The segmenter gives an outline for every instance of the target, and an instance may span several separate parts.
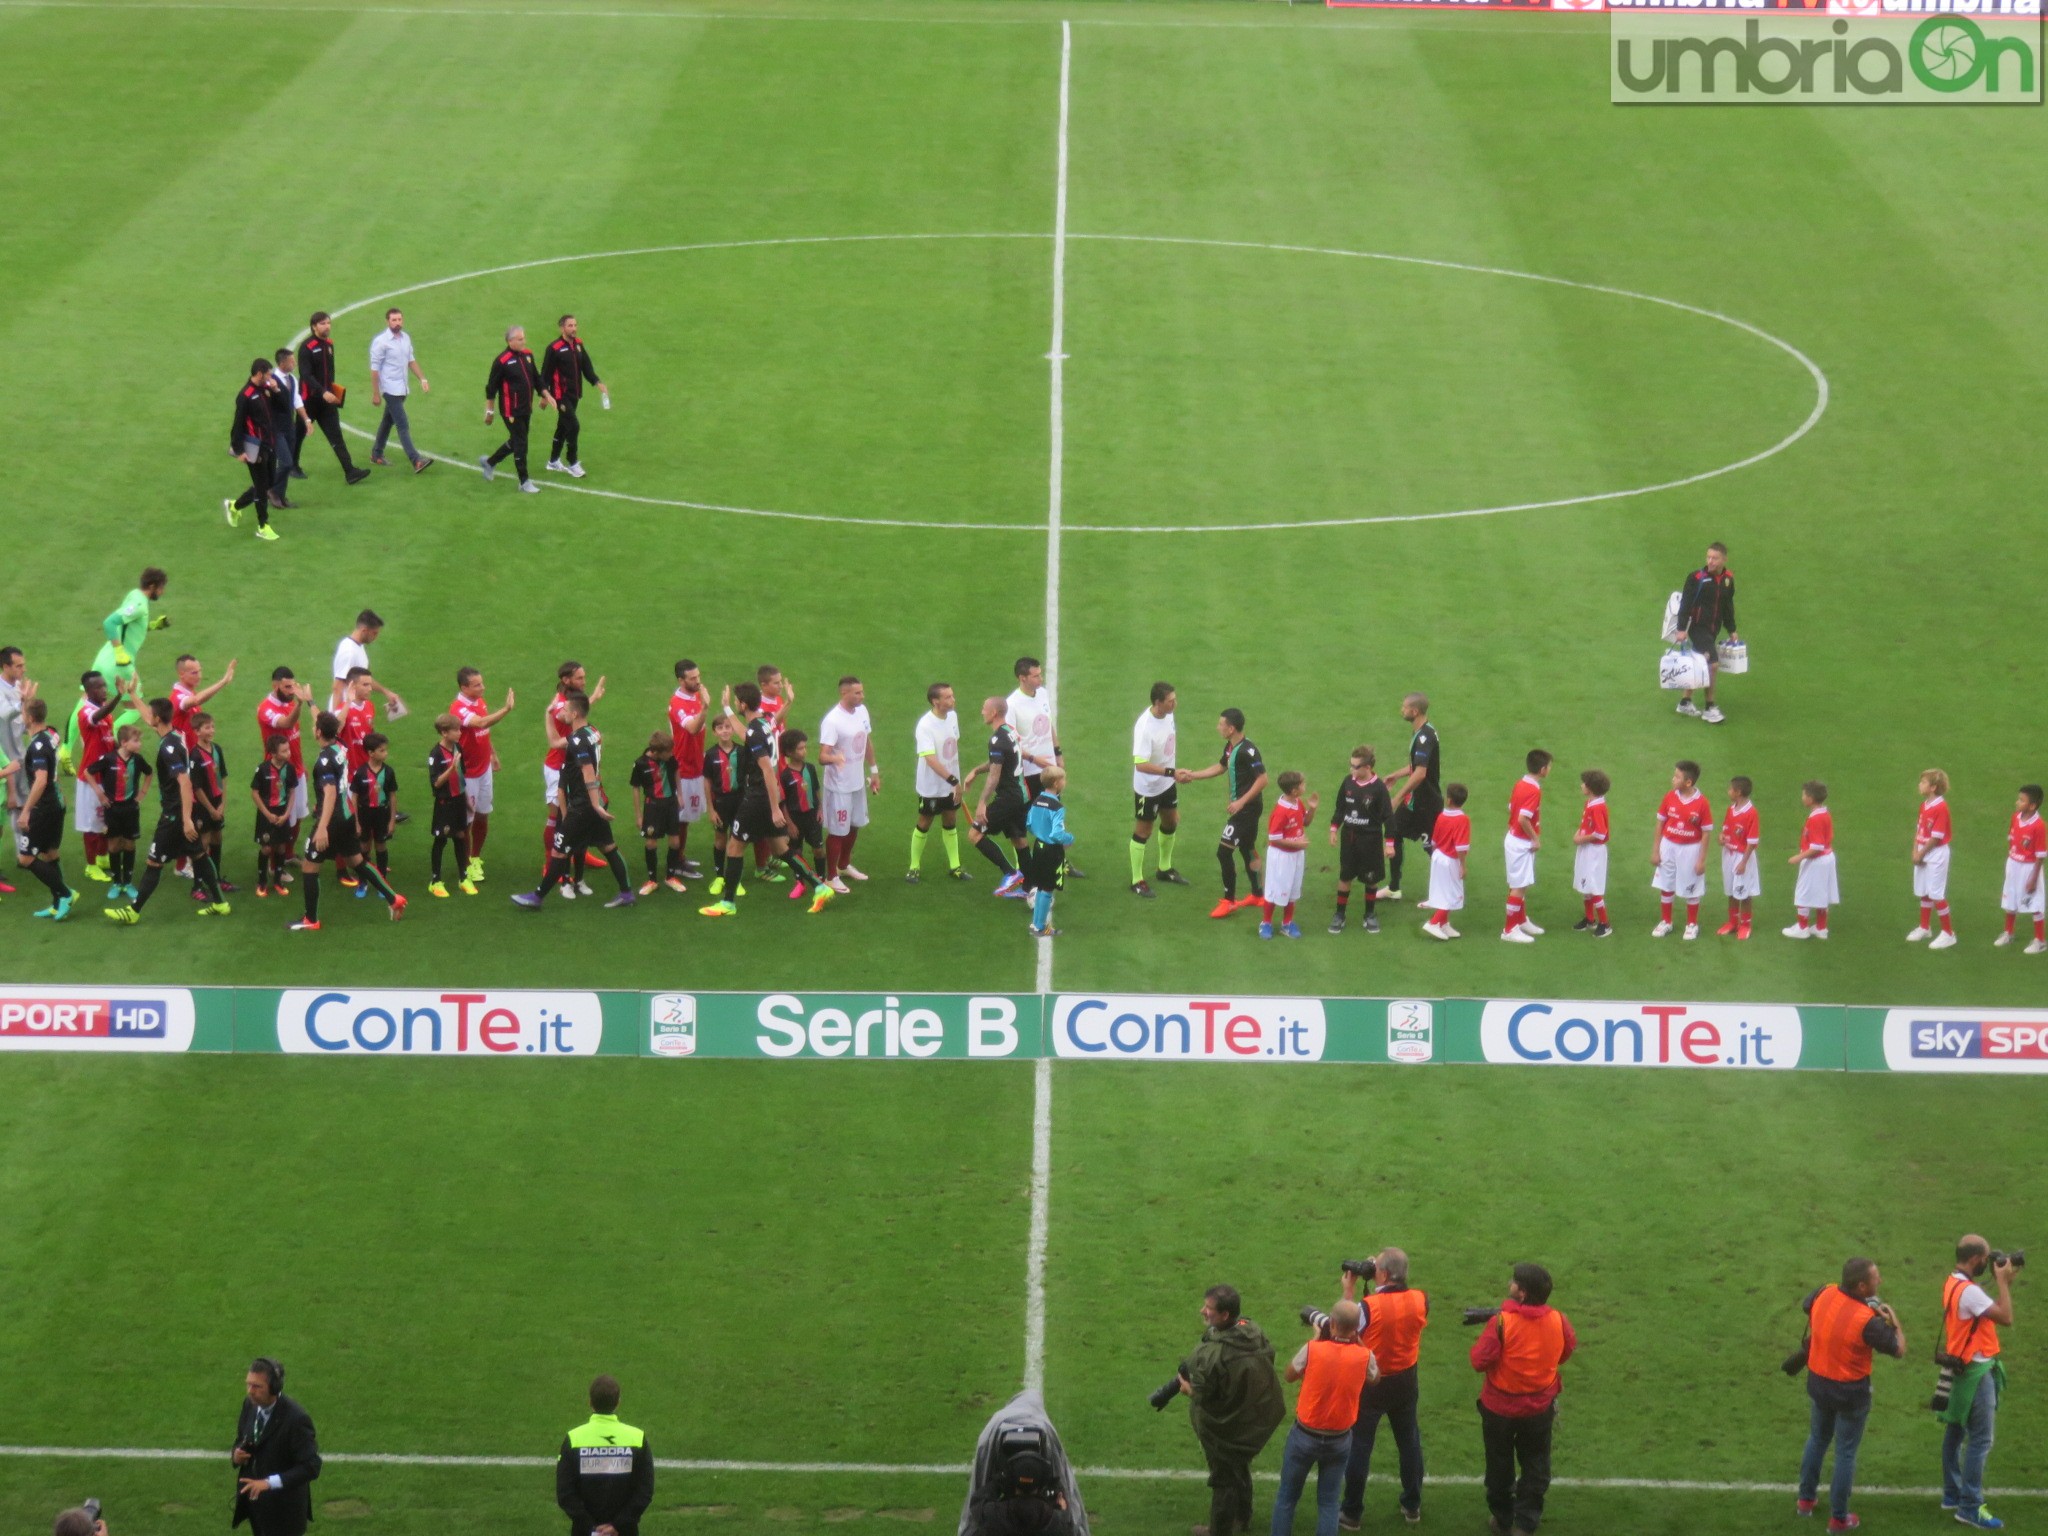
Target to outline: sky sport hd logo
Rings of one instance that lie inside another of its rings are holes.
[[[1610,101],[1617,104],[1826,105],[2039,105],[2042,100],[2042,25],[2038,17],[1992,14],[1987,4],[1975,14],[1890,13],[1853,18],[1777,13],[1761,15],[1719,10],[1615,9],[1610,20]]]

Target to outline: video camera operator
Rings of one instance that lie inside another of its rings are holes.
[[[1857,1457],[1872,1405],[1871,1368],[1874,1351],[1902,1358],[1905,1347],[1904,1333],[1890,1307],[1876,1297],[1881,1277],[1875,1260],[1854,1256],[1843,1264],[1840,1284],[1816,1289],[1801,1304],[1809,1319],[1806,1343],[1786,1364],[1791,1371],[1804,1360],[1810,1404],[1810,1429],[1802,1459],[1797,1492],[1797,1514],[1809,1517],[1815,1510],[1822,1462],[1832,1440],[1836,1460],[1830,1490],[1829,1533],[1850,1531],[1861,1524],[1849,1509]]]
[[[2025,1264],[2025,1252],[1994,1252],[1982,1236],[1969,1233],[1956,1246],[1957,1266],[1944,1282],[1942,1300],[1944,1334],[1939,1362],[1943,1374],[1932,1406],[1945,1426],[1942,1450],[1942,1508],[1964,1524],[1989,1531],[2004,1528],[1983,1504],[1984,1469],[1994,1438],[1997,1411],[2006,1384],[1998,1328],[2013,1326],[2012,1277]],[[1988,1268],[1999,1293],[1995,1302],[1980,1283]]]
[[[1087,1511],[1060,1439],[1045,1410],[1041,1391],[1027,1387],[991,1416],[978,1439],[969,1490],[960,1517],[958,1536],[1090,1536]]]
[[[1302,1320],[1317,1332],[1295,1355],[1286,1372],[1286,1381],[1302,1383],[1296,1402],[1296,1419],[1284,1445],[1280,1487],[1273,1506],[1271,1536],[1291,1536],[1297,1507],[1311,1468],[1317,1472],[1317,1536],[1337,1536],[1341,1488],[1360,1401],[1367,1382],[1377,1376],[1376,1364],[1361,1336],[1363,1317],[1357,1300],[1338,1300],[1326,1315],[1304,1307]]]
[[[1352,1433],[1339,1521],[1341,1532],[1361,1529],[1365,1489],[1380,1420],[1387,1419],[1397,1448],[1401,1486],[1399,1508],[1407,1524],[1420,1522],[1424,1465],[1418,1424],[1420,1335],[1428,1322],[1428,1294],[1408,1286],[1408,1256],[1400,1248],[1388,1247],[1368,1261],[1343,1266],[1342,1289],[1345,1300],[1353,1299],[1359,1285],[1371,1287],[1371,1295],[1360,1303],[1364,1314],[1363,1340],[1377,1363],[1377,1379],[1368,1382],[1361,1395],[1359,1416]]]
[[[1498,1309],[1468,1309],[1465,1321],[1484,1326],[1469,1355],[1473,1368],[1486,1376],[1478,1401],[1485,1455],[1485,1492],[1492,1530],[1500,1536],[1535,1536],[1551,1476],[1552,1437],[1561,1382],[1558,1368],[1576,1350],[1576,1336],[1568,1318],[1548,1305],[1553,1279],[1541,1264],[1516,1264],[1506,1299]]]
[[[108,1530],[100,1515],[101,1507],[98,1500],[88,1500],[85,1505],[63,1511],[56,1517],[53,1527],[53,1536],[108,1536]]]
[[[1192,1527],[1191,1536],[1233,1536],[1250,1530],[1252,1517],[1252,1464],[1286,1415],[1284,1396],[1276,1367],[1274,1347],[1259,1324],[1241,1316],[1241,1296],[1232,1285],[1214,1285],[1205,1294],[1200,1311],[1205,1327],[1201,1340],[1169,1388],[1190,1399],[1190,1420],[1208,1465],[1211,1500],[1209,1525]]]

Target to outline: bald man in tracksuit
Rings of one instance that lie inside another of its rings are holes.
[[[537,403],[544,410],[552,405],[541,385],[540,373],[532,352],[526,347],[524,329],[516,326],[508,329],[505,347],[494,360],[484,391],[488,403],[483,420],[489,425],[495,413],[503,417],[509,438],[496,450],[478,461],[485,481],[494,479],[497,465],[508,456],[513,457],[522,492],[539,492],[528,471],[528,436],[532,411]]]

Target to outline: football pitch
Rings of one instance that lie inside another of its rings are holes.
[[[30,889],[0,904],[0,981],[11,983],[1577,998],[2027,1008],[2048,999],[2048,962],[1991,946],[2013,789],[2041,778],[2039,521],[2048,311],[2032,258],[2048,231],[2048,133],[2039,110],[1626,110],[1607,104],[1604,17],[1331,11],[1258,3],[486,4],[0,4],[0,395],[13,426],[0,632],[61,705],[141,565],[171,572],[141,673],[157,693],[181,650],[239,679],[214,702],[230,767],[232,917],[195,923],[174,880],[138,927],[29,921]],[[1879,1257],[1913,1350],[1880,1376],[1862,1481],[1925,1490],[1937,1474],[1926,1349],[1948,1245],[1965,1226],[2023,1245],[2048,1211],[2030,1162],[2043,1115],[2028,1079],[1355,1067],[1242,1074],[1172,1066],[610,1060],[540,1065],[0,1056],[0,1445],[187,1450],[225,1444],[243,1357],[280,1354],[334,1454],[545,1458],[603,1368],[662,1457],[727,1464],[664,1472],[655,1529],[897,1529],[954,1516],[964,1463],[981,1421],[1034,1371],[1079,1463],[1129,1474],[1199,1467],[1183,1418],[1142,1402],[1193,1342],[1201,1287],[1228,1278],[1281,1344],[1351,1252],[1398,1242],[1439,1304],[1423,1360],[1430,1522],[1484,1528],[1457,1305],[1495,1301],[1515,1259],[1542,1258],[1582,1336],[1559,1425],[1556,1530],[1747,1532],[1786,1518],[1806,1405],[1774,1365],[1797,1340],[1797,1300],[1856,1250]],[[780,665],[813,732],[842,672],[864,678],[885,782],[856,860],[876,878],[816,917],[757,884],[732,924],[698,919],[703,893],[516,913],[504,899],[539,865],[541,711],[565,656],[600,676],[614,795],[687,654],[715,687]],[[1221,788],[1184,786],[1177,862],[1194,886],[1127,893],[1130,723],[1160,678],[1178,686],[1181,764],[1213,762],[1217,711],[1241,707],[1268,763],[1329,796],[1355,743],[1402,760],[1401,695],[1423,689],[1476,826],[1464,943],[1427,944],[1403,902],[1376,935],[1322,933],[1335,874],[1316,821],[1298,944],[1210,921]],[[461,664],[513,690],[484,894],[414,903],[403,924],[329,890],[323,933],[286,933],[296,900],[252,900],[246,803],[262,681],[282,662],[322,690],[333,643],[365,605],[388,621],[372,659],[413,712],[392,731],[404,807],[393,880],[417,899],[426,880],[424,756]],[[955,684],[972,762],[975,707],[1042,655],[1057,693],[1076,861],[1048,947],[979,879],[906,886],[912,727],[931,681]],[[247,366],[331,309],[352,428],[373,428],[363,349],[395,302],[432,383],[411,419],[436,468],[347,488],[316,433],[274,546],[222,525],[230,402]],[[1652,941],[1651,819],[1676,757],[1698,758],[1717,811],[1735,773],[1756,781],[1766,880],[1754,940]],[[511,323],[538,345],[574,311],[617,408],[585,411],[587,478],[526,497],[477,476],[484,374]],[[378,1531],[556,1529],[545,1468],[334,1460],[319,1515]],[[0,1455],[0,1512],[23,1530],[92,1492],[121,1536],[225,1520],[226,1463]],[[1715,538],[1728,544],[1753,671],[1722,683],[1725,725],[1679,719],[1654,684],[1662,602]],[[1535,946],[1496,943],[1507,790],[1531,746],[1554,752]],[[1915,777],[1937,765],[1954,781],[1956,949],[1907,946]],[[1827,945],[1784,943],[1802,780],[1830,783],[1844,891]],[[1572,935],[1568,837],[1582,767],[1612,776],[1614,939]],[[1992,1483],[2048,1490],[2026,1289]],[[1103,1530],[1164,1535],[1203,1515],[1198,1482],[1086,1479]],[[1861,1501],[1872,1528],[1934,1529],[1933,1499],[1888,1492]],[[2032,1496],[1993,1504],[2019,1527],[2048,1513]]]

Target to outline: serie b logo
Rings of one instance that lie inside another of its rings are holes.
[[[650,999],[649,1048],[655,1056],[686,1057],[694,1054],[697,1048],[697,1009],[694,994],[658,994]]]
[[[1406,1064],[1426,1063],[1433,1059],[1433,1004],[1427,1001],[1401,1000],[1388,1003],[1387,1053],[1389,1061]]]

